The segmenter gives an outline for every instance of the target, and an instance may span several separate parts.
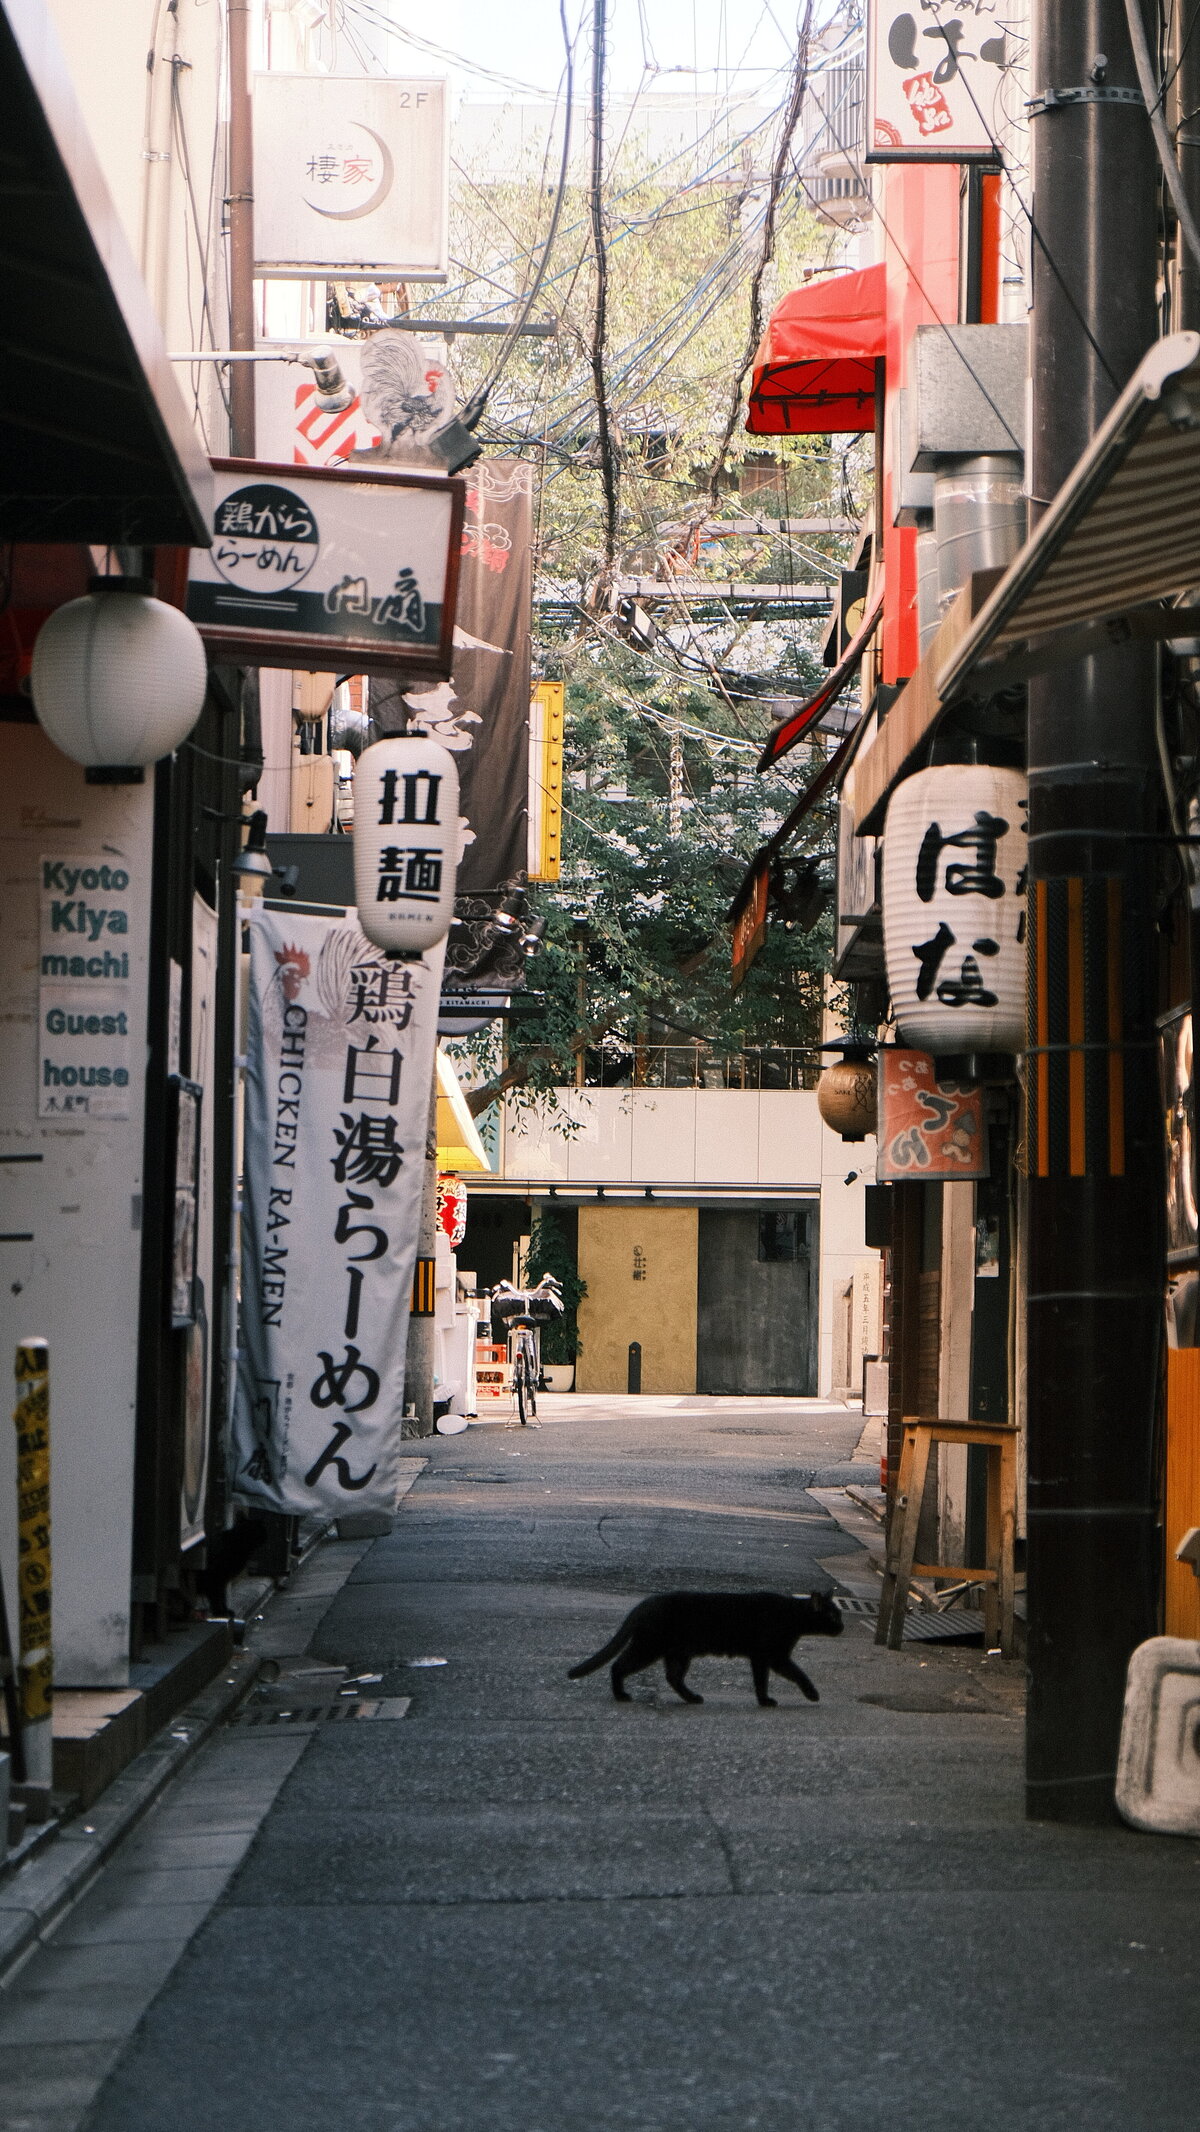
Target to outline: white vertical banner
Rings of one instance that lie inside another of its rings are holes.
[[[337,921],[258,909],[250,919],[250,1004],[246,1088],[241,1347],[232,1447],[233,1490],[242,1501],[289,1513],[395,1509],[403,1403],[405,1346],[417,1245],[444,948],[413,960],[394,960],[368,943],[352,913]]]

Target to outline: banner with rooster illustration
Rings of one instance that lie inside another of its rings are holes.
[[[395,962],[369,944],[356,923],[259,910],[250,920],[250,1007],[246,1078],[240,1357],[231,1450],[234,1492],[241,1501],[283,1513],[389,1511],[395,1508],[407,1329],[417,1247],[442,964],[440,949],[414,961]]]

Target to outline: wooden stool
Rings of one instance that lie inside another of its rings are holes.
[[[1014,1657],[1014,1550],[1016,1515],[1016,1430],[1011,1427],[919,1417],[905,1417],[897,1488],[875,1642],[898,1650],[901,1646],[911,1580],[915,1574],[925,1578],[953,1578],[985,1585],[984,1623],[986,1643],[994,1647],[998,1640],[1004,1658]],[[988,1453],[986,1544],[986,1567],[915,1562],[918,1530],[932,1445],[938,1442],[982,1447]]]

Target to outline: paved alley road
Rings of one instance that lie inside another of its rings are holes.
[[[863,1621],[797,1652],[822,1692],[817,1707],[780,1682],[778,1710],[758,1710],[744,1663],[697,1662],[703,1709],[679,1705],[658,1673],[632,1681],[633,1704],[614,1704],[604,1672],[572,1684],[566,1668],[599,1646],[637,1595],[682,1584],[806,1590],[850,1543],[805,1489],[844,1481],[861,1423],[844,1408],[650,1404],[614,1419],[565,1401],[537,1433],[483,1428],[435,1443],[390,1537],[367,1550],[318,1629],[318,1654],[384,1680],[363,1693],[412,1699],[403,1721],[319,1724],[269,1783],[276,1796],[254,1843],[117,2062],[88,2125],[104,2132],[743,2132],[1028,2132],[1174,2132],[1193,2125],[1200,2084],[1200,1845],[1027,1826],[1023,1819],[1014,1673],[978,1651],[876,1652]],[[285,1729],[229,1728],[243,1757],[280,1755]],[[66,2120],[29,2115],[31,2132]]]

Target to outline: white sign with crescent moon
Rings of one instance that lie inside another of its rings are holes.
[[[345,221],[362,219],[383,205],[394,182],[395,169],[391,152],[382,136],[371,127],[352,122],[340,138],[330,138],[314,146],[306,162],[304,199],[313,212],[329,219]]]
[[[324,273],[341,278],[445,280],[447,270],[448,114],[445,82],[427,78],[308,76],[267,73],[254,77],[254,112],[256,273],[272,278]]]

